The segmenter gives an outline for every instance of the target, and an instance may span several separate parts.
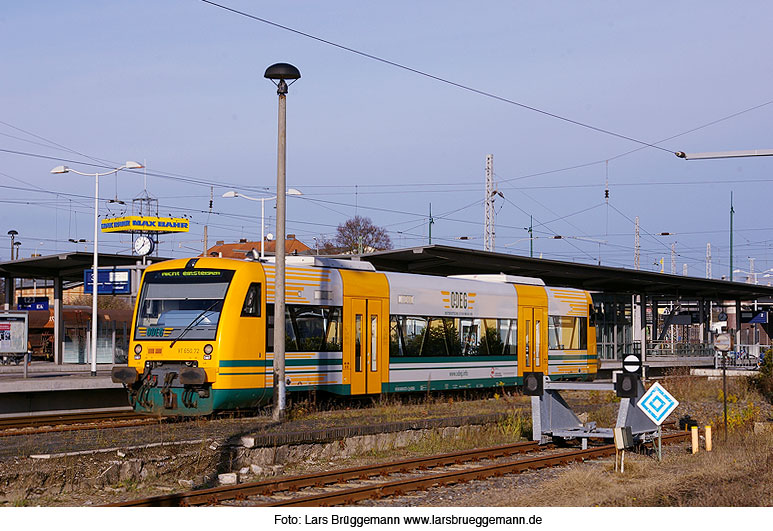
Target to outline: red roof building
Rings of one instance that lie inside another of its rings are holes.
[[[237,243],[226,243],[223,241],[217,241],[215,245],[207,250],[207,256],[220,256],[224,258],[230,258],[243,259],[245,255],[255,249],[259,254],[260,250],[260,241],[249,241],[242,239]],[[287,255],[301,255],[312,254],[311,249],[302,242],[296,239],[294,234],[289,234],[285,242],[285,250]],[[266,256],[274,256],[276,248],[276,240],[267,241],[264,242],[264,252]]]

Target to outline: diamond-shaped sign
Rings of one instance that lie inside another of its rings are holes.
[[[662,387],[659,383],[655,383],[645,393],[637,403],[637,405],[658,427],[668,417],[680,403]]]

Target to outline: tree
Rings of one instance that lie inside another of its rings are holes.
[[[341,253],[356,253],[392,249],[392,243],[385,229],[374,225],[368,217],[356,216],[343,223],[338,225],[334,243]]]

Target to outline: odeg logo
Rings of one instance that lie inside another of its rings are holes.
[[[450,292],[450,307],[457,309],[468,309],[468,292]]]

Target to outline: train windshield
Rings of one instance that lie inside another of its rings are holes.
[[[220,316],[227,290],[234,272],[227,270],[188,269],[190,270],[179,270],[155,271],[146,273],[140,296],[136,326],[134,336],[135,340],[210,340],[215,339]]]

